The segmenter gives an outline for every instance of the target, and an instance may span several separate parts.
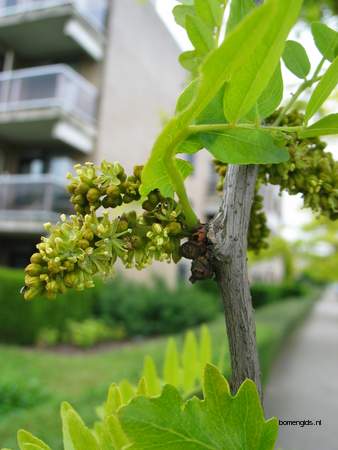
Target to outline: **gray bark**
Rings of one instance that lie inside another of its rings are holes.
[[[258,170],[257,166],[249,165],[245,166],[229,165],[226,177],[223,200],[219,212],[209,225],[208,237],[213,246],[214,266],[217,280],[223,301],[231,361],[232,375],[230,382],[232,392],[235,393],[246,378],[254,380],[262,399],[261,379],[256,341],[254,314],[252,306],[247,265],[247,236],[251,210]]]

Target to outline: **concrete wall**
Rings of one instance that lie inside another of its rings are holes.
[[[119,160],[129,171],[136,163],[144,163],[149,153],[155,138],[162,127],[161,116],[173,113],[177,96],[183,87],[186,75],[179,65],[177,59],[180,52],[178,47],[174,40],[150,3],[142,4],[134,0],[114,0],[112,4],[112,10],[110,14],[108,44],[104,74],[101,104],[99,115],[99,123],[97,147],[95,157],[98,162],[103,159],[112,160]]]

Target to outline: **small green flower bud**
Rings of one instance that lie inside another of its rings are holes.
[[[88,248],[90,245],[88,241],[89,240],[84,239],[80,239],[78,244],[80,248],[84,250]]]
[[[88,190],[89,192],[90,187],[87,183],[83,182],[81,182],[77,187],[75,193],[78,194],[87,194]]]
[[[120,219],[117,226],[117,233],[119,233],[127,231],[129,227],[128,222],[127,220]]]
[[[30,301],[34,299],[37,296],[41,295],[43,291],[43,288],[40,286],[34,286],[36,287],[31,287],[27,289],[24,290],[24,299],[28,301]]]
[[[73,204],[81,206],[84,206],[86,203],[86,197],[80,194],[73,196],[71,200]]]
[[[171,222],[166,228],[167,233],[170,235],[177,235],[181,233],[182,231],[182,227],[180,223],[176,222]]]
[[[91,203],[95,203],[101,196],[101,192],[96,188],[91,188],[87,193],[86,197],[89,202]]]
[[[30,259],[31,263],[36,264],[41,264],[43,260],[42,255],[39,253],[34,253],[31,257]]]
[[[78,281],[78,277],[76,273],[74,272],[70,272],[65,275],[63,279],[65,286],[69,288],[72,288],[76,286]]]
[[[112,185],[108,187],[106,193],[108,196],[114,199],[115,199],[120,197],[120,191],[119,186],[113,185]]]
[[[133,173],[136,178],[141,179],[142,171],[143,171],[143,167],[142,165],[138,165],[134,167]]]
[[[33,276],[37,276],[41,274],[42,270],[42,266],[38,264],[29,264],[25,269],[25,271],[28,275]]]
[[[83,238],[90,242],[91,241],[94,239],[94,233],[90,230],[86,230],[83,234]]]

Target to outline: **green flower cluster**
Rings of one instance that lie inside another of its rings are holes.
[[[318,138],[301,138],[294,134],[289,134],[285,142],[290,156],[288,161],[284,163],[260,166],[255,195],[252,207],[248,237],[248,249],[257,252],[267,247],[267,238],[269,234],[266,217],[263,208],[263,198],[258,194],[259,186],[263,184],[280,185],[280,192],[285,191],[292,195],[301,194],[304,200],[304,206],[311,208],[313,212],[333,220],[338,220],[338,164],[331,153],[325,151],[326,144]],[[300,126],[305,122],[301,113],[295,111],[285,116],[281,124],[283,126]],[[224,163],[215,160],[215,169],[220,176],[217,186],[217,190],[223,190],[227,167]],[[278,115],[278,111],[267,121],[273,123]]]
[[[289,151],[290,159],[285,163],[261,167],[260,174],[260,181],[266,184],[280,185],[281,192],[283,190],[292,195],[301,194],[304,200],[304,206],[311,208],[314,212],[333,220],[338,220],[338,162],[334,160],[333,155],[329,152],[325,151],[326,143],[322,142],[319,138],[300,138],[296,135],[291,135],[287,146]],[[297,125],[303,122],[302,115],[296,111],[286,116],[283,125]]]
[[[108,276],[112,274],[117,258],[128,268],[134,267],[140,270],[151,264],[153,260],[171,262],[178,262],[181,256],[180,248],[181,240],[189,235],[180,205],[173,199],[164,197],[157,191],[151,192],[137,210],[123,212],[118,216],[113,217],[113,209],[126,203],[140,199],[139,188],[141,181],[142,166],[135,167],[133,176],[127,177],[120,164],[103,162],[99,168],[90,163],[76,166],[77,177],[69,176],[71,180],[69,188],[77,215],[67,217],[62,214],[60,222],[55,225],[49,223],[44,225],[49,236],[43,237],[37,246],[38,252],[32,255],[31,262],[26,268],[24,295],[27,301],[41,294],[53,297],[69,288],[80,290],[94,286],[94,275]],[[107,209],[101,214],[97,214],[100,207]]]
[[[127,204],[140,199],[139,189],[141,181],[142,166],[135,166],[133,175],[128,177],[125,172],[123,167],[117,162],[111,163],[103,161],[100,167],[88,162],[83,165],[78,164],[74,167],[78,176],[76,178],[71,174],[68,175],[70,182],[68,189],[71,194],[71,201],[77,214],[88,214],[92,209],[105,208],[115,208],[123,204]]]

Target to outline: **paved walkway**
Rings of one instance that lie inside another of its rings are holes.
[[[338,450],[338,291],[330,287],[325,293],[322,300],[317,303],[311,315],[300,329],[290,337],[283,351],[272,370],[265,394],[265,404],[267,417],[276,416],[281,420],[322,420],[322,426],[281,426],[278,445],[284,450]]]

